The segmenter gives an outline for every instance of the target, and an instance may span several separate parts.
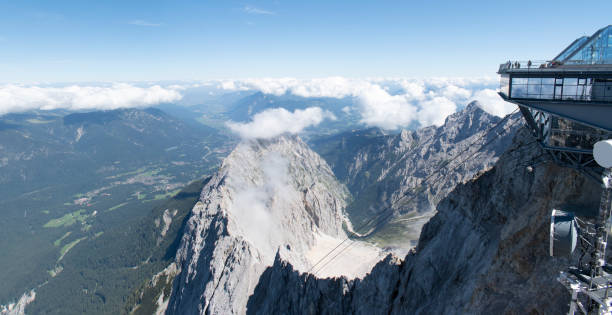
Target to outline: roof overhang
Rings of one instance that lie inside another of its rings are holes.
[[[542,111],[567,119],[586,125],[612,132],[612,104],[608,103],[588,102],[574,102],[555,100],[517,99],[510,98],[500,91],[499,95],[506,101],[522,106]]]

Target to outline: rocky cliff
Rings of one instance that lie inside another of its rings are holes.
[[[339,179],[346,184],[355,199],[346,207],[352,221],[357,228],[388,209],[394,213],[382,228],[374,235],[373,240],[383,245],[402,246],[414,244],[419,236],[422,225],[426,223],[433,214],[438,203],[458,184],[469,180],[478,173],[491,168],[510,144],[521,121],[520,115],[514,114],[505,120],[486,113],[475,100],[460,111],[448,117],[442,127],[430,126],[413,131],[403,130],[400,134],[387,135],[372,130],[368,132],[358,131],[338,136],[332,139],[323,139],[313,145],[328,160]],[[496,126],[490,133],[486,132]],[[464,159],[471,154],[472,158]]]
[[[305,273],[326,250],[330,243],[336,245],[339,239],[346,237],[343,227],[345,201],[348,195],[346,188],[337,182],[329,166],[297,137],[286,136],[270,140],[256,140],[243,142],[226,158],[219,171],[202,190],[200,200],[193,209],[177,254],[176,263],[180,271],[176,277],[168,303],[167,313],[178,314],[241,314],[245,312],[246,303],[265,268],[272,265],[276,254],[299,270]],[[364,244],[360,248],[363,259],[360,263],[368,262],[365,267],[353,269],[364,274],[380,257],[378,249]],[[337,275],[350,273],[351,268],[345,268]]]
[[[400,134],[386,137],[383,143],[362,148],[355,155],[352,161],[347,166],[347,176],[345,180],[351,192],[356,192],[357,198],[368,194],[369,190],[375,189],[388,195],[386,200],[380,194],[376,200],[396,205],[401,213],[413,211],[424,212],[433,210],[439,201],[458,184],[471,178],[480,171],[490,168],[509,145],[517,128],[517,122],[522,118],[518,115],[513,115],[492,132],[484,136],[487,131],[502,119],[489,114],[480,108],[478,102],[474,101],[461,111],[449,116],[441,127],[431,126],[412,131],[403,130]],[[396,204],[401,195],[414,194],[408,191],[420,184],[432,173],[436,174],[427,180],[427,188],[417,193],[414,201],[408,204]],[[483,144],[497,136],[501,134],[497,140],[482,149],[476,159],[470,159],[459,165],[461,159],[450,161],[463,152],[475,152]],[[449,163],[442,172],[435,173],[436,169]]]
[[[548,257],[549,212],[554,207],[570,203],[587,207],[598,204],[601,188],[597,182],[573,170],[559,167],[549,161],[527,132],[522,129],[493,168],[458,186],[437,205],[437,214],[423,227],[417,247],[400,262],[390,256],[373,268],[372,272],[360,280],[349,280],[343,277],[322,279],[297,271],[279,255],[272,266],[265,271],[248,303],[247,313],[252,314],[526,314],[559,314],[567,311],[569,296],[562,285],[556,281],[557,274],[568,264],[566,260]]]

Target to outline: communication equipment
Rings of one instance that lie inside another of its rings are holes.
[[[550,256],[558,257],[565,256],[570,256],[574,251],[576,247],[578,239],[578,226],[574,214],[570,212],[566,212],[561,210],[553,209],[551,214],[550,237],[550,242],[549,246]]]
[[[601,166],[605,168],[612,168],[612,140],[607,140],[601,141],[595,143],[593,150],[593,155],[596,162]],[[612,119],[612,117],[609,118]]]

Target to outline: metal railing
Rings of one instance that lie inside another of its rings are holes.
[[[587,60],[570,60],[563,62],[554,60],[550,61],[536,60],[529,60],[525,61],[508,61],[499,65],[499,72],[500,72],[512,69],[537,69],[554,68],[558,66],[565,65],[612,65],[605,60],[599,62],[595,62]]]
[[[533,60],[528,60],[526,61],[508,61],[505,63],[500,64],[499,71],[502,71],[510,69],[526,69],[547,68],[551,68],[561,64],[557,61]]]

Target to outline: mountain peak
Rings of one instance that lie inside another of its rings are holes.
[[[167,309],[171,313],[192,313],[196,310],[207,308],[212,314],[245,313],[246,301],[265,268],[274,264],[275,260],[288,261],[296,270],[307,271],[329,250],[347,237],[343,227],[345,220],[344,209],[349,195],[346,187],[338,182],[327,163],[296,135],[284,135],[269,139],[246,140],[240,143],[224,161],[220,169],[202,190],[200,208],[194,209],[187,223],[185,235],[177,255],[177,262],[182,268]],[[353,277],[364,275],[378,260],[380,250],[371,245],[357,244],[350,249],[359,253],[349,253],[347,257],[372,257],[358,264],[351,264],[344,259],[329,266],[323,271],[325,276],[349,275]],[[228,275],[216,266],[222,265],[233,271]],[[217,285],[212,282],[219,278]]]
[[[488,113],[482,109],[481,104],[477,101],[471,101],[466,107],[461,110],[454,113],[446,118],[443,128],[447,129],[453,125],[481,125],[486,124],[498,118]]]
[[[483,110],[482,107],[482,106],[479,101],[475,100],[474,100],[467,105],[464,110],[467,111]]]

